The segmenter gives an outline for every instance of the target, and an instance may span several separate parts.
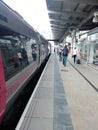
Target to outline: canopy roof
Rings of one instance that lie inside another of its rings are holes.
[[[90,30],[96,27],[98,27],[98,23],[93,23],[92,20],[94,16],[94,12],[97,11],[98,11],[98,0],[46,0],[46,1],[48,12],[50,23],[51,29],[53,34],[53,38],[60,41],[63,37],[65,37],[73,30],[77,30],[77,29],[81,31],[88,30]]]

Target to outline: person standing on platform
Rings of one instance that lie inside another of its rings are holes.
[[[68,50],[67,45],[65,45],[62,52],[63,57],[62,60],[63,66],[66,67],[67,58],[68,54]]]
[[[17,54],[18,56],[19,62],[19,66],[22,67],[22,63],[23,61],[21,51],[19,50]]]
[[[24,47],[21,52],[23,60],[24,66],[24,67],[28,65],[29,65],[28,57],[27,52]]]
[[[77,52],[77,48],[75,46],[72,53],[74,54],[72,56],[74,60],[74,63],[76,63]]]
[[[59,61],[62,61],[62,50],[60,48],[59,53]]]

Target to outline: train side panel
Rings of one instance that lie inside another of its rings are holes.
[[[0,124],[1,122],[5,111],[6,103],[6,88],[5,81],[3,67],[2,62],[1,49],[0,51]]]

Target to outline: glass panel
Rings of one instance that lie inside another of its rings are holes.
[[[34,38],[31,39],[23,36],[21,35],[17,35],[13,36],[4,36],[1,38],[0,39],[0,47],[2,52],[3,62],[4,69],[5,73],[5,76],[6,80],[7,80],[17,73],[18,72],[25,67],[26,67],[30,64],[37,61],[38,63],[38,56],[39,52],[38,51],[38,47],[37,40]],[[32,58],[32,52],[33,46],[36,52],[36,60]]]
[[[98,65],[98,43],[94,45],[94,51],[93,60],[93,64]]]

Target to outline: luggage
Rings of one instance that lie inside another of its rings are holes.
[[[77,64],[80,64],[81,63],[79,58],[78,60],[77,58]]]

